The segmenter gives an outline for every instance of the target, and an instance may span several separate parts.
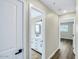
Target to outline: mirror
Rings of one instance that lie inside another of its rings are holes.
[[[41,33],[41,25],[39,24],[35,24],[35,32],[36,36],[39,36]]]

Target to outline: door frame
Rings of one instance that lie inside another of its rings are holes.
[[[22,13],[23,11],[22,15],[23,13],[22,17],[23,15],[23,19],[22,24],[23,22],[22,26],[23,32],[22,30],[23,34],[22,32],[23,38],[23,49],[24,47],[23,52],[24,56],[23,54],[23,59],[29,59],[28,54],[29,54],[28,51],[28,34],[29,36],[28,31],[29,31],[28,28],[28,24],[29,12],[29,7],[28,9],[29,5],[29,0],[17,0],[23,4],[22,9],[23,7],[23,9]]]
[[[75,55],[77,54],[76,51],[76,43],[75,45],[76,41],[76,21],[75,17],[70,17],[68,18],[62,18],[65,19],[61,22],[61,19],[59,17],[59,49],[60,47],[60,40],[61,36],[60,31],[60,23],[71,22],[74,22],[73,27],[75,28],[74,31],[74,38],[73,38],[74,50],[73,51]],[[75,40],[74,41],[74,39],[75,39]],[[75,58],[76,58],[76,57],[75,56]]]
[[[31,47],[30,40],[31,42],[30,36],[31,32],[30,34],[30,26],[31,20],[30,13],[31,9],[30,8],[32,8],[43,14],[43,19],[42,17],[43,21],[42,20],[43,23],[43,28],[44,32],[41,34],[43,34],[44,44],[43,42],[44,46],[44,49],[42,57],[42,59],[45,59],[45,12],[39,8],[38,8],[34,5],[31,3],[29,3],[29,55],[29,59],[31,59]]]

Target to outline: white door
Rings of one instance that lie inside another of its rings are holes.
[[[14,0],[0,0],[0,59],[23,59],[23,54],[22,39],[22,21],[23,17],[22,16],[22,10],[23,12],[22,7],[23,4],[17,0],[18,1]]]

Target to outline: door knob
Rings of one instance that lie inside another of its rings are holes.
[[[18,52],[15,53],[15,55],[22,53],[23,49],[19,49]]]

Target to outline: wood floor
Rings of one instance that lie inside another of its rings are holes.
[[[59,59],[75,59],[75,56],[73,52],[73,48],[72,43],[73,45],[72,40],[61,40],[61,46],[59,54],[60,53]]]
[[[73,52],[73,48],[72,44],[73,46],[72,40],[61,40],[60,49],[59,48],[58,52],[54,53],[56,54],[49,59],[75,59],[75,54]]]
[[[31,54],[32,58],[30,59],[42,59],[42,55],[34,50],[32,48],[31,53],[32,51],[32,56]]]

